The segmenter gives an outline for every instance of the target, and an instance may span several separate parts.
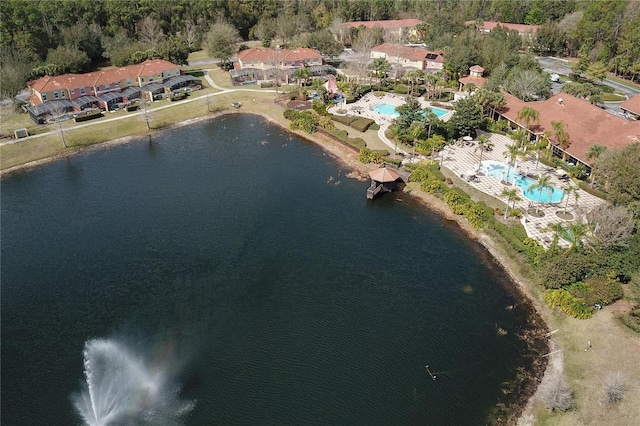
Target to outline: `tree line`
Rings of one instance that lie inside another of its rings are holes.
[[[526,48],[542,54],[566,54],[580,57],[576,72],[583,72],[593,63],[615,73],[635,79],[640,75],[640,2],[630,0],[462,0],[206,0],[4,0],[0,13],[0,64],[2,68],[2,96],[12,96],[23,87],[26,80],[47,74],[88,71],[105,64],[120,66],[137,63],[151,57],[159,57],[184,65],[189,53],[207,46],[213,24],[223,22],[236,29],[231,35],[243,40],[261,40],[265,47],[273,44],[313,47],[328,55],[338,54],[342,48],[334,38],[340,22],[416,18],[425,21],[418,28],[419,37],[431,50],[442,49],[448,52],[447,63],[451,74],[465,73],[467,66],[481,57],[490,74],[502,62],[516,62],[517,49]],[[542,25],[537,36],[522,46],[520,38],[511,37],[504,44],[505,34],[482,41],[472,31],[464,32],[464,23],[468,20],[485,20]]]

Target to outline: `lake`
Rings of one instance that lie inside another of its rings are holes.
[[[318,424],[484,424],[497,405],[510,403],[544,346],[530,339],[539,320],[516,292],[509,277],[481,245],[469,239],[456,224],[430,211],[404,193],[387,194],[371,203],[365,196],[368,183],[346,178],[347,169],[321,149],[252,115],[236,114],[163,132],[125,144],[91,151],[4,178],[1,184],[2,424]]]

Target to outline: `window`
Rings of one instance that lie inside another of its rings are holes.
[[[75,89],[71,89],[70,94],[71,92],[71,95],[75,94]]]
[[[85,95],[86,93],[85,88],[80,88],[80,93],[81,95]]]
[[[47,101],[47,96],[46,94],[42,94],[42,97],[43,101]]]
[[[150,76],[149,78],[149,82],[153,82],[153,76]]]
[[[126,83],[129,87],[131,84],[131,79],[129,78],[126,79]]]
[[[56,90],[54,93],[54,98],[57,99],[59,98],[58,92]]]
[[[105,90],[110,90],[110,85],[108,84],[106,85],[105,86]]]

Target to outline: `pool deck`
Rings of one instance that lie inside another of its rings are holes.
[[[551,225],[559,222],[568,223],[579,220],[586,221],[585,214],[595,207],[606,202],[578,188],[578,198],[577,203],[573,193],[569,195],[568,205],[566,195],[560,203],[539,204],[528,200],[519,189],[520,201],[515,202],[515,207],[524,213],[521,221],[525,228],[529,237],[534,238],[547,248],[552,244],[554,232],[547,228]],[[452,145],[447,146],[441,154],[442,166],[449,169],[458,176],[463,175],[467,177],[469,171],[476,170],[481,156],[475,141],[460,146]],[[520,159],[517,164],[517,170],[522,174],[550,176],[550,185],[563,190],[569,186],[577,187],[576,183],[560,181],[555,168],[550,168],[540,163],[537,167],[535,159],[524,160]],[[489,176],[479,176],[477,181],[466,182],[474,188],[501,200],[506,203],[507,198],[500,195],[505,188],[513,188],[502,183],[500,178],[496,178]],[[494,145],[492,151],[483,153],[482,161],[492,160],[504,163],[506,160],[503,154],[507,151],[507,145],[513,144],[513,140],[506,136],[478,131],[479,134],[485,133]],[[536,217],[526,214],[530,204],[535,209],[539,209],[544,213],[544,217]],[[565,220],[558,217],[555,213],[565,211],[565,204],[567,212],[573,214],[573,219]],[[560,238],[559,245],[567,248],[569,243]]]
[[[535,239],[547,249],[553,241],[554,233],[548,227],[559,222],[568,223],[580,220],[586,222],[585,213],[606,202],[582,190],[577,189],[578,198],[577,200],[572,192],[567,203],[566,195],[560,203],[540,204],[528,200],[519,189],[520,201],[515,202],[515,207],[524,213],[521,221],[529,237]],[[370,93],[356,102],[348,105],[340,104],[329,108],[329,112],[338,115],[361,116],[373,119],[380,127],[378,137],[394,152],[400,153],[407,157],[411,157],[410,153],[396,147],[395,143],[386,138],[385,133],[394,118],[374,112],[370,109],[379,104],[389,104],[397,107],[405,103],[406,95],[386,94],[380,97]],[[459,177],[463,175],[465,180],[470,171],[477,170],[480,154],[475,140],[457,145],[449,145],[439,154],[442,167],[449,169]],[[550,176],[550,185],[563,190],[570,186],[577,187],[572,181],[561,181],[554,168],[541,164],[536,165],[535,159],[518,159],[517,170],[522,174]],[[482,161],[491,160],[504,163],[506,159],[503,153],[507,152],[507,146],[515,143],[508,136],[478,131],[478,135],[485,133],[493,145],[492,151],[482,153]],[[500,195],[505,188],[513,188],[502,183],[500,178],[481,176],[477,180],[466,182],[473,188],[506,202],[506,197]],[[535,217],[526,213],[530,206],[543,212],[543,217]],[[555,214],[565,212],[565,204],[567,212],[573,214],[573,219],[568,220],[562,219]],[[444,121],[448,121],[455,112],[451,111],[440,118]],[[423,108],[431,105],[422,98],[418,98]],[[569,243],[560,238],[558,245],[568,247]],[[413,161],[422,161],[427,157],[417,156]],[[347,112],[339,115],[338,110],[345,110]]]
[[[391,94],[387,93],[380,97],[376,96],[372,93],[368,93],[356,102],[349,104],[339,104],[328,109],[329,112],[336,115],[351,116],[360,116],[372,119],[380,126],[378,136],[385,145],[390,148],[390,152],[396,152],[408,157],[412,156],[410,153],[396,146],[396,144],[388,139],[385,134],[390,124],[394,122],[395,118],[390,116],[375,112],[371,108],[381,104],[388,104],[397,107],[405,104],[406,95]],[[447,122],[455,112],[449,111],[439,119]],[[418,100],[424,109],[432,104],[420,97]],[[421,161],[427,158],[423,156],[417,156],[416,160]],[[347,113],[338,113],[343,109]]]

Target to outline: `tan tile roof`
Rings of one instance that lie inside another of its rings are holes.
[[[471,67],[470,66],[469,70],[475,72],[484,73],[485,69],[479,65],[475,65]]]
[[[309,48],[298,48],[293,50],[285,49],[281,49],[277,50],[273,49],[248,49],[238,52],[237,57],[239,61],[246,62],[254,61],[259,62],[263,62],[278,61],[282,62],[301,61],[313,59],[323,59],[322,55],[317,50]]]
[[[635,114],[640,115],[640,94],[634,96],[626,101],[620,104],[620,108],[631,112]]]
[[[541,133],[548,130],[553,131],[552,121],[565,122],[565,129],[569,135],[571,143],[566,150],[572,156],[586,163],[592,163],[586,160],[586,154],[590,147],[595,144],[601,145],[611,149],[619,149],[640,140],[640,121],[629,121],[609,113],[585,100],[574,97],[565,93],[559,93],[544,101],[524,102],[506,92],[502,92],[506,102],[501,112],[506,117],[515,122],[518,112],[526,106],[534,108],[539,114],[539,124],[531,124],[529,129],[536,133]],[[523,124],[522,119],[519,124]]]
[[[431,61],[444,63],[443,52],[434,52],[419,48],[405,46],[401,44],[393,43],[384,43],[371,49],[372,51],[381,52],[393,57],[399,56],[400,57],[409,59],[413,61],[423,61],[428,58],[429,54],[433,56],[428,59]]]
[[[494,29],[499,25],[504,28],[517,31],[522,34],[530,32],[534,33],[541,27],[537,25],[531,25],[519,24],[496,22],[488,21],[484,21],[480,28],[485,29],[490,31]],[[477,21],[466,21],[464,26],[469,26],[474,25]]]
[[[109,84],[129,78],[134,79],[140,76],[155,75],[168,70],[179,68],[179,66],[165,60],[159,59],[148,59],[140,64],[94,72],[81,74],[67,74],[56,76],[45,76],[33,81],[27,83],[28,86],[41,93],[65,88],[69,89]]]
[[[368,28],[380,27],[384,29],[404,28],[408,28],[413,27],[423,22],[418,19],[410,18],[412,19],[394,20],[368,21],[358,21],[346,22],[342,24],[344,27],[353,28],[357,28],[361,26]]]

